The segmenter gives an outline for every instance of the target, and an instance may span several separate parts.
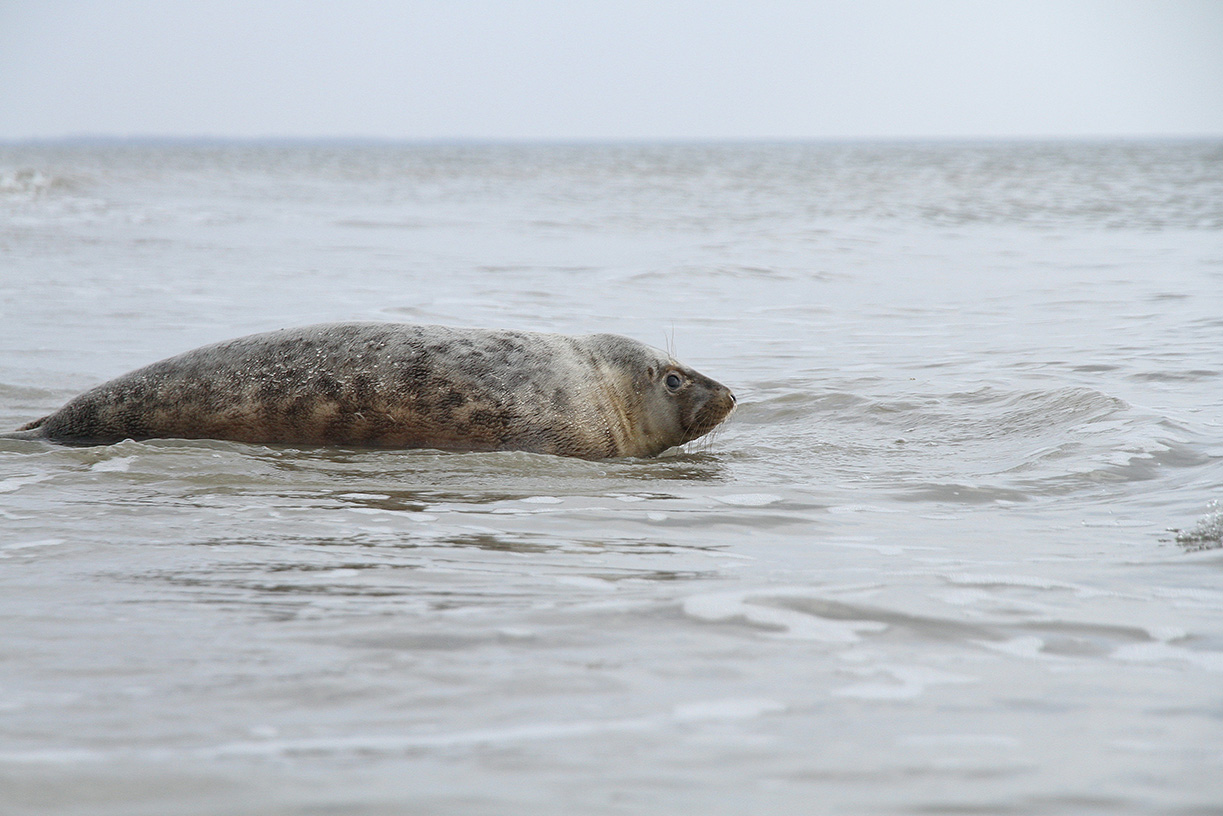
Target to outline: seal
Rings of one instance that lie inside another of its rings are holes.
[[[154,438],[216,439],[252,443],[397,449],[428,448],[456,451],[518,450],[591,459],[652,456],[707,434],[728,416],[736,402],[730,390],[657,349],[612,333],[576,336],[531,332],[388,323],[330,323],[262,333],[201,347],[130,372],[85,392],[51,414],[22,427],[8,438],[42,439],[71,445],[94,445]]]

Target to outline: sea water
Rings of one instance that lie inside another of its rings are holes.
[[[97,383],[176,352],[243,334],[328,320],[388,320],[580,333],[614,331],[662,348],[737,392],[740,407],[714,435],[655,459],[590,462],[530,454],[324,449],[163,440],[81,448],[0,439],[0,812],[7,814],[423,814],[1218,813],[1223,806],[1223,146],[1223,142],[728,144],[724,145],[60,144],[0,146],[0,429],[13,430]]]

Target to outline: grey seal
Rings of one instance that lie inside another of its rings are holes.
[[[130,372],[85,392],[52,414],[23,426],[8,438],[44,439],[65,444],[93,445],[154,438],[207,438],[252,443],[375,448],[428,448],[458,451],[518,450],[592,459],[652,456],[707,434],[732,412],[736,400],[729,389],[646,344],[614,334],[573,335],[388,323],[330,323],[256,334],[198,348]]]

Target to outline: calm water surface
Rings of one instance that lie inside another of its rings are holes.
[[[594,463],[534,455],[298,449],[166,440],[76,449],[0,439],[0,812],[7,814],[402,814],[1223,813],[1223,171],[1223,142],[1188,143],[664,146],[125,145],[0,147],[0,429],[16,428],[104,379],[205,342],[320,320],[376,319],[583,333],[612,330],[661,347],[736,390],[741,407],[714,437],[657,459]]]

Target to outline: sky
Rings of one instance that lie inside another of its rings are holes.
[[[86,137],[355,138],[430,140],[688,140],[1223,136],[1223,3],[1216,0],[650,0],[595,2],[587,0],[327,0],[0,0],[0,141]]]

